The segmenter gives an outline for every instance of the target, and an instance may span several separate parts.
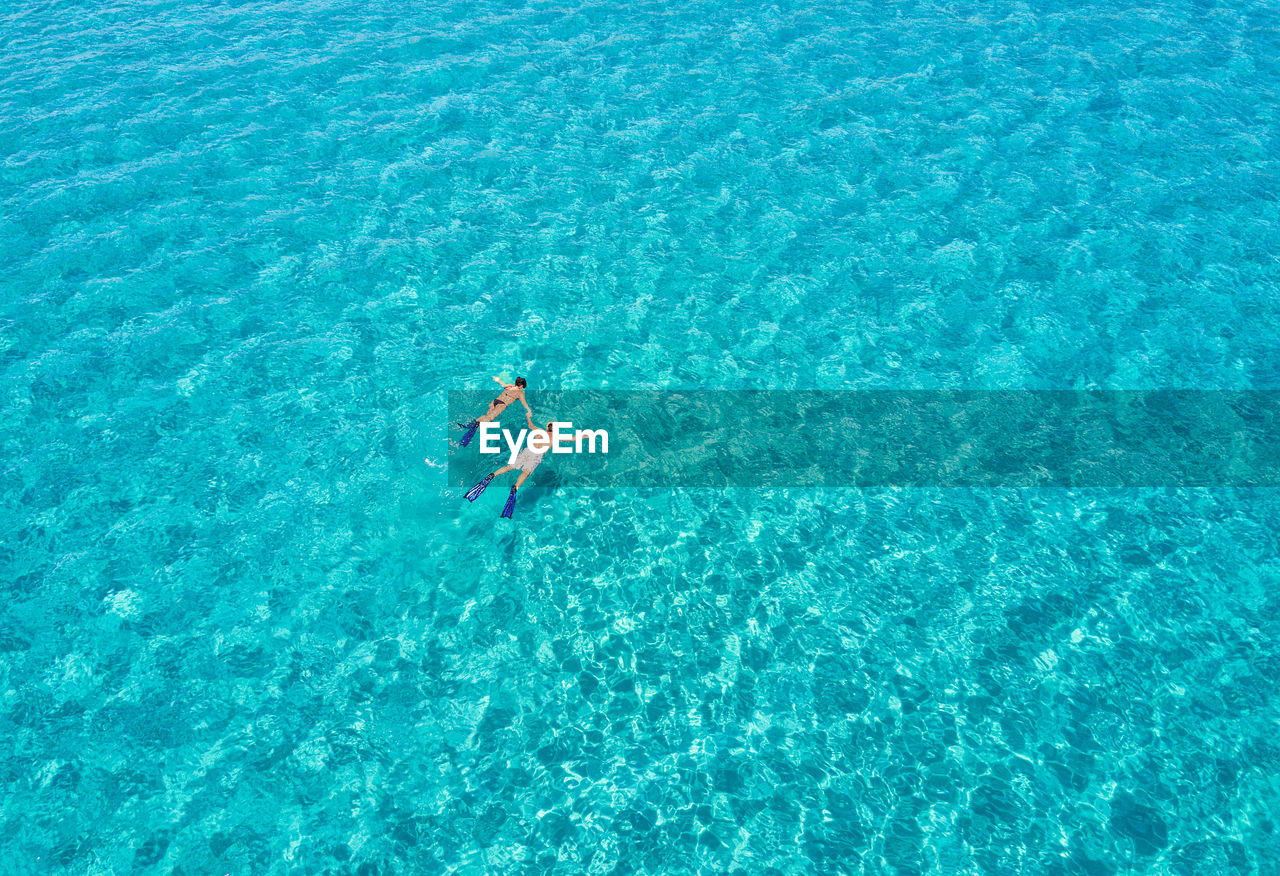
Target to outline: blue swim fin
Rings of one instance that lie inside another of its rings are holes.
[[[468,500],[473,502],[478,498],[493,479],[495,475],[491,473],[469,490],[465,495]]]
[[[474,419],[464,428],[468,429],[460,441],[460,446],[465,447],[469,445],[479,427],[479,423],[478,419]]]
[[[501,515],[502,518],[511,518],[514,506],[517,490],[513,486]]]

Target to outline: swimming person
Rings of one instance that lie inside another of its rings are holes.
[[[526,445],[513,462],[489,474],[466,493],[466,498],[473,503],[495,477],[518,468],[521,472],[511,490],[501,516],[508,519],[512,516],[517,490],[541,462],[543,457],[554,441],[553,423],[549,422],[545,428],[547,434],[552,440],[540,451],[536,451],[531,447]],[[530,433],[535,430],[530,411],[526,413],[526,418]]]
[[[527,385],[525,378],[517,377],[514,384],[505,384],[500,377],[494,375],[493,380],[503,387],[502,392],[490,402],[489,409],[485,414],[466,425],[466,432],[460,441],[460,446],[465,447],[469,445],[479,427],[480,423],[492,421],[500,415],[512,401],[519,400],[526,409],[527,416],[531,416],[531,412],[523,391]]]

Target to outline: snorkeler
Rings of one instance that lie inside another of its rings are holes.
[[[519,454],[514,462],[503,467],[488,475],[466,493],[466,498],[473,503],[495,477],[518,468],[521,472],[511,490],[500,517],[507,518],[512,516],[517,491],[526,479],[537,467],[550,446],[550,442],[539,452],[527,445]],[[526,412],[526,418],[530,433],[536,431],[530,412]],[[553,423],[548,422],[545,427],[547,435],[554,441]]]
[[[527,416],[531,416],[531,411],[524,394],[524,390],[527,384],[525,378],[517,377],[514,384],[505,384],[500,377],[494,376],[493,380],[503,387],[502,392],[490,402],[488,411],[480,417],[473,420],[463,428],[467,430],[460,442],[460,446],[464,447],[468,446],[482,422],[488,422],[497,418],[512,401],[519,400],[525,408]]]

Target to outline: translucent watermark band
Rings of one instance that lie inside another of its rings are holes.
[[[553,420],[583,430],[608,432],[608,452],[547,453],[536,470],[539,479],[566,486],[623,487],[893,487],[1037,487],[1280,486],[1280,391],[1153,390],[1149,391],[541,391],[532,386],[527,393],[538,429]],[[474,444],[459,448],[455,428],[449,454],[449,483],[468,486],[477,475],[507,464],[509,451],[482,455]],[[454,392],[448,396],[452,421],[464,424],[487,412],[493,394]],[[512,434],[527,428],[524,409],[517,400],[496,419]]]

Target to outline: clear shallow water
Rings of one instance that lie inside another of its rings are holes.
[[[766,872],[1276,872],[1278,498],[1270,491],[561,492],[523,497],[514,526],[497,524],[498,496],[471,506],[444,485],[444,392],[505,368],[553,387],[1276,387],[1280,15],[1241,4],[901,6],[803,4],[434,5],[92,3],[12,5],[0,18],[0,496],[2,800],[0,854],[6,872]]]

